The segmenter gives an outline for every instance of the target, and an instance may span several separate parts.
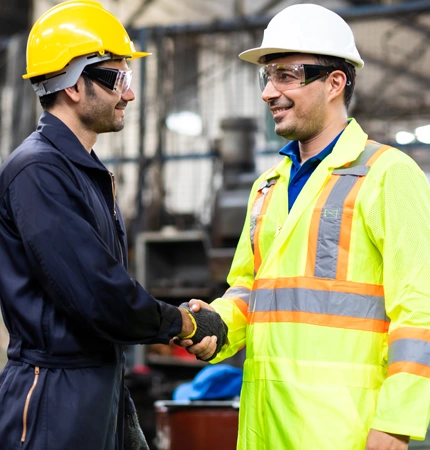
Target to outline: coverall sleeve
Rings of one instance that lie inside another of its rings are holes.
[[[430,415],[430,204],[430,186],[424,174],[413,161],[394,155],[394,150],[386,152],[381,163],[387,166],[384,176],[374,188],[368,215],[369,234],[383,256],[383,278],[386,312],[391,321],[388,333],[388,372],[379,394],[375,416],[371,427],[377,430],[405,435],[421,440],[425,438]]]
[[[155,299],[137,282],[131,278],[122,264],[114,257],[97,230],[97,222],[93,211],[73,180],[61,167],[54,164],[37,162],[27,165],[10,184],[7,208],[22,240],[31,273],[35,275],[52,303],[81,326],[91,329],[100,337],[113,342],[127,344],[150,343],[168,343],[170,338],[180,333],[182,325],[179,309]]]
[[[250,219],[252,206],[263,177],[263,174],[254,184],[249,197],[247,212],[243,228],[235,253],[230,271],[227,280],[230,287],[222,297],[214,300],[211,304],[220,315],[228,327],[228,343],[224,345],[216,357],[209,362],[213,363],[217,363],[232,356],[238,351],[245,346],[247,323],[248,308],[254,279],[254,256],[251,245],[250,234]]]

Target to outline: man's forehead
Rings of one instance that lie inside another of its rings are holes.
[[[102,62],[98,67],[108,68],[119,69],[124,69],[122,70],[128,69],[127,59],[110,59],[112,60],[107,60]]]

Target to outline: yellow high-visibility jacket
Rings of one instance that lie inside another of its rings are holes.
[[[430,186],[424,174],[413,160],[399,150],[370,141],[355,120],[351,120],[330,155],[323,160],[308,180],[288,215],[288,189],[291,161],[288,157],[261,176],[252,187],[245,224],[228,278],[230,288],[223,297],[211,303],[229,327],[228,343],[212,362],[216,363],[232,355],[246,344],[246,356],[240,404],[238,450],[364,450],[369,428],[424,439],[430,415]]]

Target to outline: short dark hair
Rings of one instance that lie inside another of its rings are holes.
[[[94,98],[96,95],[95,89],[94,88],[93,81],[84,73],[81,74],[81,75],[84,81],[85,86],[88,96]]]
[[[351,101],[355,86],[356,70],[354,66],[350,63],[345,60],[345,59],[333,56],[325,55],[311,54],[317,60],[318,64],[326,66],[330,66],[345,73],[347,80],[347,84],[344,91],[344,103],[347,110]],[[283,57],[293,55],[298,53],[290,53],[277,53],[265,55],[260,58],[259,61],[260,64],[267,64],[271,61]]]
[[[338,70],[342,71],[346,75],[347,81],[344,91],[344,103],[347,110],[349,108],[355,87],[356,70],[353,65],[342,58],[332,56],[320,55],[314,55],[320,65],[331,66]]]
[[[55,105],[57,100],[59,91],[38,98],[43,109],[46,110],[52,109]],[[80,73],[84,80],[85,86],[90,96],[95,94],[92,80],[83,73]],[[102,64],[102,62],[98,62],[90,66],[96,67]]]
[[[57,100],[58,94],[60,92],[53,92],[53,93],[40,97],[39,96],[39,101],[43,109],[48,111],[54,107]]]

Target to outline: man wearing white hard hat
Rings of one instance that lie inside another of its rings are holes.
[[[228,343],[217,353],[214,342],[203,341],[196,346],[186,339],[180,344],[201,358],[219,362],[246,346],[237,449],[243,450],[403,450],[408,448],[409,438],[424,440],[429,419],[430,389],[430,229],[430,189],[425,175],[410,158],[398,150],[371,140],[354,119],[348,118],[347,110],[354,88],[356,71],[364,67],[351,30],[341,17],[325,8],[310,3],[287,7],[273,18],[265,31],[261,47],[242,52],[239,58],[258,65],[262,96],[273,115],[276,133],[290,141],[280,152],[283,160],[259,177],[251,191],[247,216],[228,279],[230,286],[224,296],[207,305],[197,300],[191,301],[191,308],[208,307],[217,311],[228,326]]]

